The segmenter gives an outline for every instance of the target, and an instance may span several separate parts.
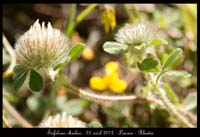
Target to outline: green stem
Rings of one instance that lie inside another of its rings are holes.
[[[77,17],[75,23],[76,21],[76,24],[80,23],[91,11],[99,4],[91,4],[81,12]]]
[[[65,88],[70,90],[70,92],[72,92],[76,94],[80,93],[79,92],[79,91],[80,90],[75,87],[69,84],[68,83],[63,76],[64,75],[58,74],[56,78],[58,79],[55,79],[59,81],[56,81],[60,83],[58,84],[60,84],[65,87]]]
[[[91,93],[92,92],[82,90],[75,87],[69,84],[68,83],[61,74],[56,77],[57,79],[60,83],[62,85],[72,93],[76,95],[89,100],[92,101],[99,103],[103,103],[103,104],[107,102],[107,103],[121,102],[143,102],[154,103],[158,105],[159,107],[163,108],[164,106],[163,104],[165,104],[165,107],[168,109],[169,109],[168,106],[170,106],[170,110],[174,110],[173,107],[174,107],[168,100],[166,96],[162,97],[164,101],[162,103],[161,101],[154,98],[146,97],[128,96],[107,96]],[[180,115],[177,111],[178,111],[182,114],[186,115],[187,114],[192,115],[192,117],[195,117],[191,114],[180,110],[176,110],[177,109],[175,107],[175,111],[172,112],[176,113],[176,116],[180,116]],[[183,123],[187,123],[183,125],[190,125],[187,127],[193,127],[193,125],[189,124],[186,122]],[[160,89],[156,89],[159,91],[160,91]],[[183,118],[182,118],[183,120],[185,119]],[[166,102],[168,103],[165,103]]]
[[[51,88],[50,93],[48,97],[48,101],[46,102],[49,102],[44,109],[46,110],[44,114],[43,113],[43,118],[41,119],[47,119],[52,111],[52,108],[56,108],[54,107],[55,93],[56,93],[55,90],[55,84],[53,81],[53,84]]]
[[[77,8],[76,4],[71,4],[70,9],[69,18],[68,19],[66,33],[67,36],[70,36],[70,33],[73,31],[74,27],[74,21],[76,14],[76,6]]]
[[[136,5],[134,4],[132,4],[132,7],[135,13],[137,18],[140,20],[141,20],[141,16],[139,11]]]
[[[156,78],[156,83],[157,85],[161,77],[164,72],[160,72],[160,74],[159,72]]]
[[[129,18],[129,19],[131,22],[132,24],[134,21],[134,16],[133,15],[128,8],[127,4],[123,4],[125,11]]]
[[[91,4],[85,8],[76,18],[75,21],[70,24],[69,25],[67,30],[66,31],[67,36],[69,36],[70,37],[72,33],[78,24],[92,11],[98,4]]]
[[[194,127],[182,114],[178,112],[177,108],[173,105],[167,97],[165,92],[164,90],[160,88],[159,84],[159,80],[162,74],[162,72],[161,72],[157,75],[156,80],[156,82],[155,82],[153,77],[149,74],[151,81],[152,79],[154,89],[156,90],[160,98],[165,106],[169,112],[175,116],[184,126],[189,127]]]
[[[162,101],[165,105],[169,112],[171,112],[178,120],[179,118],[179,120],[184,126],[189,127],[195,127],[189,122],[188,121],[183,115],[179,113],[175,106],[170,102],[165,93],[165,91],[161,90],[159,86],[156,84],[154,84],[154,87],[158,93]]]

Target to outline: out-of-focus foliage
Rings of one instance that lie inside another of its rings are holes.
[[[185,33],[192,33],[193,37],[196,38],[197,36],[197,4],[179,4],[178,7],[179,7],[181,11],[180,10],[181,14],[181,18],[185,29]]]

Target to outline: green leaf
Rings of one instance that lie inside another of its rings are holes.
[[[188,111],[193,109],[197,107],[197,93],[195,92],[193,92],[189,94],[186,98],[183,103],[184,107],[185,110]]]
[[[14,80],[21,76],[22,74],[23,76],[23,72],[24,73],[28,70],[26,66],[22,65],[16,65],[14,68],[14,73],[13,78]]]
[[[80,99],[74,99],[72,100],[71,100],[66,103],[64,109],[63,107],[63,112],[64,110],[67,114],[71,115],[75,116],[73,115],[78,115],[82,113],[84,109],[84,107],[87,105]]]
[[[74,45],[70,50],[68,54],[68,55],[70,58],[70,60],[72,60],[76,58],[80,57],[80,55],[81,55],[83,50],[85,46],[85,44],[81,43],[77,43],[79,44]]]
[[[89,123],[88,126],[90,128],[102,128],[102,126],[99,122],[93,121]]]
[[[128,46],[124,44],[121,44],[117,42],[105,42],[103,46],[104,51],[111,54],[117,54],[121,52],[125,52],[127,50]]]
[[[176,94],[172,88],[169,86],[171,85],[165,84],[163,86],[166,92],[167,96],[173,104],[178,104],[179,102],[179,100]]]
[[[61,69],[66,65],[64,64],[68,64],[64,62],[65,63],[60,63],[55,66],[54,69],[55,70]]]
[[[28,107],[31,111],[36,113],[36,114],[40,113],[40,114],[44,112],[45,111],[44,107],[45,108],[47,104],[46,102],[47,102],[45,97],[43,96],[41,96],[37,94],[32,94],[34,95],[29,96],[26,102],[26,103]]]
[[[30,75],[29,86],[32,91],[40,91],[42,88],[44,84],[44,81],[41,75],[36,71],[32,69],[30,72]]]
[[[65,107],[65,104],[67,100],[67,96],[57,96],[56,99],[56,107],[61,110]]]
[[[155,72],[159,71],[159,70],[157,66],[158,64],[157,60],[156,60],[152,58],[146,58],[141,62],[139,62],[137,63],[138,67],[141,71],[148,72]]]
[[[181,77],[186,78],[191,77],[191,74],[185,71],[168,71],[164,73],[168,75],[168,76]]]
[[[181,55],[182,54],[182,50],[180,48],[176,48],[178,49],[173,50],[169,55],[165,62],[164,62],[162,66],[162,70],[166,69],[168,67],[174,63]]]
[[[164,45],[168,44],[168,42],[164,39],[155,39],[151,41],[146,45],[151,46]]]
[[[24,65],[16,65],[14,69],[14,74],[13,78],[14,80],[13,87],[15,90],[19,90],[20,88],[23,84],[29,71]]]

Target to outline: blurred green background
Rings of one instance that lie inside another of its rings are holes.
[[[175,105],[196,115],[197,111],[197,22],[197,4],[108,4],[113,9],[115,14],[110,14],[116,18],[116,25],[108,32],[104,29],[105,25],[102,21],[101,15],[104,10],[104,4],[98,4],[76,27],[71,36],[72,42],[85,42],[95,56],[88,60],[84,55],[77,60],[69,64],[65,71],[64,75],[75,85],[80,88],[89,89],[88,82],[91,76],[103,74],[103,67],[108,61],[112,60],[120,62],[122,67],[122,72],[121,77],[129,81],[128,90],[123,94],[131,94],[141,96],[141,89],[146,83],[142,74],[133,74],[127,70],[127,67],[123,60],[123,55],[111,55],[104,52],[102,46],[105,41],[114,39],[113,35],[122,24],[127,23],[133,23],[139,20],[146,20],[151,22],[159,28],[159,35],[167,39],[170,45],[165,46],[161,46],[156,49],[157,54],[161,60],[174,49],[178,47],[182,48],[184,52],[184,56],[172,67],[177,70],[185,70],[191,73],[192,77],[186,79],[176,78],[164,77],[164,81],[168,84],[167,90],[173,92],[178,100]],[[46,84],[43,90],[38,93],[34,93],[25,87],[21,88],[17,93],[12,87],[13,81],[12,76],[3,78],[3,96],[15,107],[18,112],[32,124],[36,126],[44,119],[46,119],[49,115],[53,115],[62,112],[75,116],[86,122],[97,121],[101,123],[104,127],[178,127],[179,123],[164,110],[157,108],[154,104],[142,103],[123,103],[119,102],[114,104],[99,104],[85,100],[70,94],[62,87],[56,87],[52,88],[51,83],[48,78],[45,79]],[[3,32],[13,48],[17,38],[25,32],[38,18],[40,21],[51,22],[53,27],[59,29],[65,33],[69,23],[70,15],[74,14],[77,15],[86,8],[90,4],[75,4],[75,11],[72,10],[72,4],[3,4]],[[3,73],[7,69],[11,61],[11,57],[3,46]],[[5,109],[3,113],[9,122],[14,127],[22,127]],[[113,95],[107,91],[103,94]]]

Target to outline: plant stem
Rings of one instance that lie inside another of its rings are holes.
[[[12,47],[4,34],[3,35],[3,44],[8,53],[10,54],[11,58],[11,62],[8,68],[3,74],[3,78],[5,78],[11,76],[13,72],[14,67],[16,64],[16,58],[14,49]]]
[[[79,89],[78,89],[75,87],[69,84],[68,83],[65,79],[61,73],[59,74],[58,74],[56,78],[57,78],[58,81],[56,81],[67,89],[71,91],[70,92],[77,94],[79,93]]]
[[[140,20],[141,20],[141,16],[139,11],[138,10],[137,6],[134,4],[132,4],[132,7],[135,13],[137,18]]]
[[[67,25],[66,34],[69,38],[71,31],[72,33],[72,30],[74,26],[74,19],[76,15],[76,4],[71,4],[70,7],[70,11],[68,20]]]
[[[3,116],[3,123],[4,123],[6,127],[11,128],[13,127],[9,124],[9,123],[4,115]]]
[[[96,102],[97,103],[109,103],[122,102],[144,102],[153,103],[157,105],[161,108],[163,109],[167,109],[169,108],[165,106],[163,102],[157,99],[149,97],[138,97],[133,95],[125,96],[106,96],[93,93],[89,91],[87,91],[80,89],[76,88],[76,87],[69,84],[68,83],[61,74],[58,78],[63,86],[71,91],[71,93],[75,94],[85,99]],[[182,110],[178,109],[177,111],[182,114],[190,118],[191,120],[196,122],[196,117],[192,114],[188,112],[186,112]]]
[[[128,8],[127,4],[123,4],[125,11],[128,16],[131,23],[135,22],[134,21],[134,16],[133,15]]]
[[[68,24],[71,26],[68,26],[66,32],[67,36],[71,37],[71,35],[78,24],[92,11],[98,4],[91,4],[85,8],[76,18],[74,22],[71,22],[71,24]]]
[[[164,72],[159,72],[156,78],[156,83],[157,85],[161,77]]]
[[[3,99],[3,106],[16,120],[24,127],[29,128],[33,127],[29,122],[22,117],[10,103],[4,98]]]
[[[175,116],[184,126],[189,127],[194,127],[182,114],[178,112],[177,108],[173,105],[167,97],[164,90],[160,88],[158,81],[161,76],[161,73],[159,73],[156,79],[156,82],[154,82],[152,77],[151,76],[150,74],[151,79],[153,82],[153,86],[157,92],[164,105],[166,106],[167,110]]]

